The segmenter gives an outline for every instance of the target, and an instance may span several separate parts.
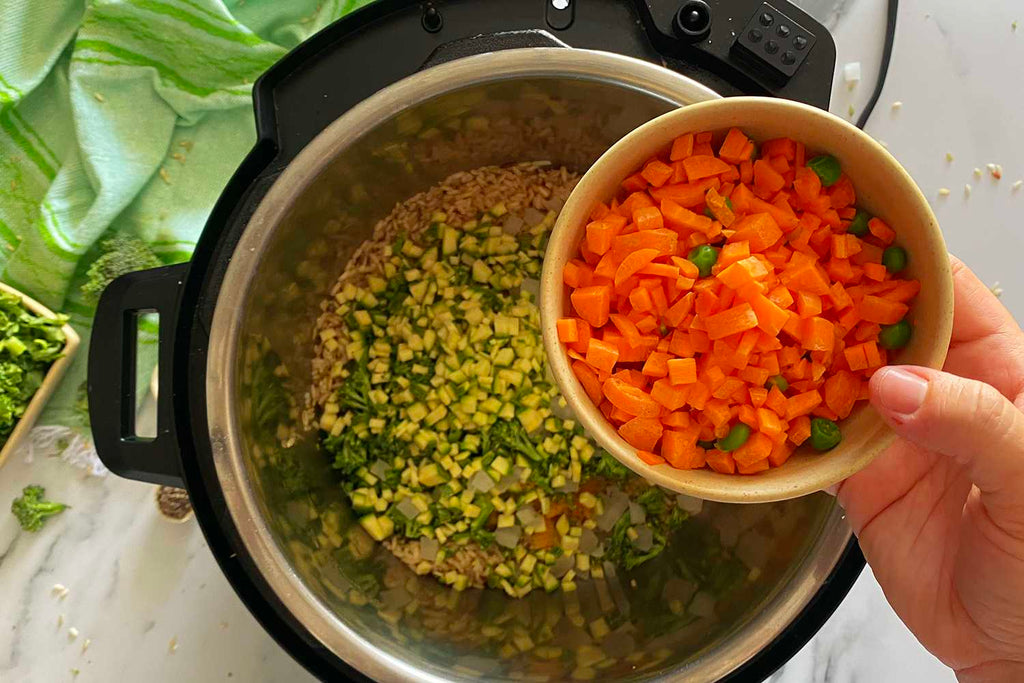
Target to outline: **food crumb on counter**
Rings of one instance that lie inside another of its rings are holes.
[[[1016,180],[1011,187],[1011,191],[1015,192],[1019,191],[1024,185],[1024,180]]]
[[[65,619],[64,614],[59,614],[57,620],[57,628],[61,628],[63,626],[64,620]]]
[[[990,163],[986,165],[986,167],[992,177],[997,180],[1002,178],[1002,167],[998,164]]]
[[[897,110],[901,109],[903,105],[902,101],[894,101],[891,106],[892,110]]]
[[[87,651],[91,644],[91,639],[87,638],[83,642],[81,650],[83,653]]]
[[[938,190],[938,193],[940,197],[945,197],[949,196],[950,192],[951,191],[947,188],[943,187]]]
[[[945,158],[948,163],[952,163],[954,160],[954,155],[950,152],[946,152]]]
[[[70,640],[76,640],[79,635],[79,630],[75,627],[71,626],[68,630],[68,636]]]
[[[97,93],[93,93],[93,96],[96,101],[100,103],[104,103],[106,101],[104,96],[100,93],[96,92]]]
[[[159,172],[160,178],[168,185],[172,185],[170,176],[168,172],[165,168],[161,168]]]
[[[1001,286],[999,281],[995,281],[989,288],[993,295],[999,298],[1002,296],[1004,290]]]
[[[972,190],[972,186],[969,184],[965,184],[964,188],[964,192],[965,196],[969,197],[971,194]]]
[[[177,637],[173,636],[170,640],[168,650],[170,654],[174,654],[178,648],[178,644]]]
[[[852,90],[861,79],[861,62],[851,62],[844,65],[843,70],[843,77],[849,89]]]
[[[69,594],[70,590],[62,584],[58,583],[53,585],[51,593],[59,599],[63,599]]]
[[[77,668],[74,668],[70,669],[71,674],[73,677],[77,677],[80,673],[80,670]]]
[[[973,173],[975,177],[980,178],[982,177],[982,171],[980,168],[976,167],[973,169]]]
[[[855,108],[851,103],[848,107],[848,113],[850,117],[854,116],[855,112]]]

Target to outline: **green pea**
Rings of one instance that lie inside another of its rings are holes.
[[[868,234],[869,230],[868,224],[871,219],[871,215],[862,210],[858,210],[855,216],[847,228],[847,233],[857,236],[862,236]]]
[[[826,451],[831,449],[838,445],[842,439],[842,435],[838,426],[834,421],[824,418],[813,418],[811,421],[811,429],[810,442],[812,447],[819,451]]]
[[[730,452],[735,450],[742,446],[748,439],[750,435],[750,429],[745,423],[738,423],[732,427],[727,435],[716,442],[716,447],[721,451],[726,452]]]
[[[777,387],[783,393],[789,389],[789,383],[782,375],[776,375],[768,379],[764,387],[770,390],[772,386]]]
[[[697,443],[698,446],[706,450],[710,449],[715,448],[715,441],[710,441],[698,440]]]
[[[880,345],[884,348],[888,350],[900,349],[907,345],[912,335],[912,325],[905,319],[893,325],[882,326],[878,337]]]
[[[718,250],[708,245],[699,245],[690,251],[687,258],[698,267],[700,277],[710,277],[712,268],[718,260]]]
[[[823,186],[829,187],[836,183],[840,178],[841,174],[841,168],[838,160],[834,157],[830,155],[819,155],[807,161],[806,166],[815,172],[819,177]]]
[[[882,263],[890,273],[898,273],[906,268],[908,257],[907,252],[902,247],[896,246],[892,246],[885,249],[882,256]]]

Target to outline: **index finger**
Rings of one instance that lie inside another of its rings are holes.
[[[979,340],[989,336],[1008,333],[1020,334],[1021,330],[1012,316],[996,297],[960,259],[951,255],[950,259],[954,285],[954,315],[951,344],[965,343]]]

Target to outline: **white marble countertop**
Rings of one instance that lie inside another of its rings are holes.
[[[156,512],[153,487],[112,477],[91,477],[58,459],[37,459],[29,464],[19,457],[8,462],[0,476],[0,501],[10,501],[26,481],[43,483],[51,497],[75,507],[34,535],[20,533],[12,516],[0,513],[0,681],[34,682],[39,681],[304,681],[310,677],[273,642],[241,604],[218,569],[195,522],[171,524]],[[1010,0],[990,0],[982,13],[958,0],[904,0],[901,4],[897,40],[886,87],[868,129],[900,159],[932,201],[952,251],[977,270],[986,283],[1003,285],[1003,300],[1018,317],[1024,312],[1024,272],[1015,261],[1024,250],[1024,228],[1010,217],[1024,205],[1024,190],[1013,192],[1011,183],[1024,176],[1024,142],[1017,130],[1024,104],[1024,91],[1006,86],[1016,81],[1024,58],[1024,29],[1015,33],[1010,25],[1024,9]],[[844,603],[813,640],[771,679],[774,683],[821,682],[929,683],[954,680],[952,674],[921,648],[890,609],[869,571],[865,571]],[[861,61],[865,79],[851,92],[838,75],[831,109],[839,114],[862,107],[874,82],[884,28],[884,0],[800,0],[830,26],[837,38],[839,70],[848,61]],[[999,181],[971,174],[988,163],[1002,164],[1005,176]],[[54,583],[70,589],[63,599],[53,592]],[[949,197],[939,197],[941,186],[951,189]],[[967,182],[974,187],[969,198],[963,190]]]

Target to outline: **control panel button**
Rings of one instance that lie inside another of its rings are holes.
[[[815,36],[791,17],[768,2],[763,2],[757,10],[753,12],[743,29],[738,33],[732,49],[755,61],[776,74],[787,78],[793,76],[814,46]]]

